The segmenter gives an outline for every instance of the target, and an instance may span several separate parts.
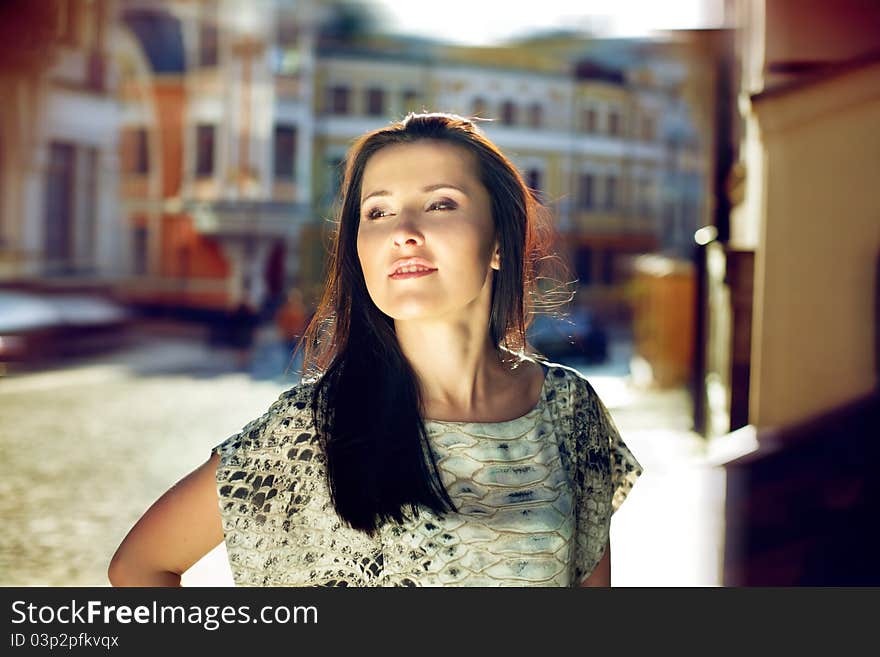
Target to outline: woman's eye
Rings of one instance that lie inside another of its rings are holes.
[[[441,210],[452,210],[457,208],[457,205],[454,201],[447,199],[435,201],[428,206],[428,211]],[[377,207],[369,210],[365,213],[365,217],[369,220],[373,220],[392,215],[392,213],[382,208]]]
[[[442,200],[436,201],[429,206],[429,210],[442,209],[455,209],[457,206],[453,201],[446,199]]]

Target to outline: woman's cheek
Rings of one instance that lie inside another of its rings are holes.
[[[373,275],[376,265],[374,261],[373,251],[370,247],[371,241],[368,235],[359,234],[357,242],[357,250],[358,256],[365,278],[369,279]]]

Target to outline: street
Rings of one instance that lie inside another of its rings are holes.
[[[262,412],[288,386],[275,380],[260,380],[232,371],[229,353],[208,348],[190,338],[146,339],[141,346],[94,361],[60,370],[0,379],[0,444],[6,455],[7,473],[0,481],[0,514],[6,527],[0,538],[0,578],[4,585],[94,586],[107,584],[106,573],[110,558],[129,528],[160,494],[209,457],[211,448]]]

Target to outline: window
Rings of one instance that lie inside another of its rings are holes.
[[[327,176],[326,203],[329,205],[336,201],[339,194],[344,173],[344,159],[340,157],[328,157],[326,161],[327,165]]]
[[[681,235],[692,233],[697,229],[698,209],[696,202],[691,199],[685,199],[682,203],[682,210],[680,215],[681,225]]]
[[[527,184],[531,189],[536,190],[541,190],[541,171],[535,168],[527,170]]]
[[[598,116],[597,111],[593,108],[588,108],[590,109],[583,110],[581,114],[581,126],[583,132],[590,133],[596,133],[597,131]]]
[[[594,176],[591,174],[581,174],[579,178],[578,189],[578,208],[581,210],[591,210],[594,206]]]
[[[148,142],[148,136],[146,128],[140,128],[135,130],[134,136],[135,136],[134,142],[135,146],[134,173],[143,174],[148,173],[149,169]]]
[[[139,225],[132,228],[132,273],[136,275],[145,275],[147,271],[148,245],[146,226]]]
[[[215,126],[205,124],[197,125],[196,144],[196,175],[199,177],[208,177],[213,176],[214,172],[215,140]]]
[[[78,45],[78,34],[79,8],[74,0],[62,0],[57,4],[58,14],[57,32],[59,41],[72,46]]]
[[[653,117],[647,116],[643,118],[642,125],[642,139],[645,141],[655,141],[655,122]]]
[[[101,52],[95,50],[88,53],[86,63],[86,69],[85,84],[87,89],[100,93],[105,92],[107,73],[107,57]]]
[[[676,229],[675,204],[669,200],[663,203],[663,222],[664,232],[673,239],[677,239]]]
[[[501,113],[501,122],[505,125],[515,125],[516,121],[516,105],[511,101],[506,101],[502,104]]]
[[[369,88],[366,93],[366,113],[371,116],[381,116],[385,114],[385,92],[380,88]]]
[[[338,115],[345,115],[349,113],[349,97],[350,95],[348,86],[339,85],[329,88],[329,97],[328,101],[330,113]]]
[[[577,276],[579,281],[579,285],[584,286],[589,286],[592,282],[592,250],[588,247],[579,247],[576,253],[575,262]]]
[[[536,200],[540,200],[541,184],[541,171],[533,168],[526,171],[526,183]]]
[[[488,105],[485,99],[481,97],[477,97],[473,102],[472,107],[472,116],[484,118],[486,117],[488,110]]]
[[[99,167],[100,157],[98,147],[84,147],[84,167],[83,204],[81,213],[82,223],[79,242],[80,243],[79,254],[86,262],[93,263],[94,261],[97,232],[98,191],[100,171]]]
[[[218,65],[218,32],[216,24],[213,20],[207,19],[202,19],[199,26],[199,36],[198,65],[202,67],[213,67]]]
[[[640,185],[639,213],[643,215],[650,215],[653,209],[653,184],[651,179],[641,179]]]
[[[107,0],[97,0],[92,10],[92,49],[102,53],[105,49],[105,26],[107,23],[108,11]]]
[[[538,103],[533,103],[529,109],[529,124],[531,127],[540,128],[543,122],[543,107]]]
[[[614,253],[611,251],[606,251],[603,253],[602,264],[602,282],[606,285],[612,285],[614,282],[614,266],[615,262]]]
[[[618,111],[612,110],[609,115],[608,119],[609,123],[608,131],[611,136],[620,136],[621,132],[621,117]]]
[[[617,179],[614,175],[609,175],[606,180],[606,184],[604,208],[607,210],[613,210],[617,205]]]
[[[293,17],[286,17],[277,23],[276,36],[278,45],[284,48],[295,48],[298,42],[298,26]]]
[[[121,136],[121,164],[123,173],[130,174],[137,174],[142,175],[148,173],[149,169],[148,142],[148,137],[146,128],[141,127],[137,128],[127,128],[122,131]]]
[[[76,149],[73,144],[54,141],[50,143],[45,193],[45,207],[44,254],[50,265],[63,266],[71,256],[73,229],[74,190]]]
[[[295,175],[296,143],[296,130],[295,126],[278,124],[275,128],[274,137],[274,173],[276,178],[289,179],[293,179]]]

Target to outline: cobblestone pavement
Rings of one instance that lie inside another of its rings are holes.
[[[56,370],[0,379],[0,449],[4,450],[5,474],[0,480],[0,515],[5,529],[0,535],[0,585],[96,586],[108,584],[106,573],[111,556],[131,526],[159,495],[209,457],[211,448],[265,410],[289,384],[234,371],[231,353],[208,348],[196,339],[168,337],[148,340],[135,348],[100,359]]]
[[[0,446],[6,456],[6,475],[0,479],[0,513],[5,531],[0,534],[0,585],[105,586],[108,562],[123,537],[148,506],[173,484],[208,458],[211,448],[263,412],[281,392],[297,382],[294,374],[284,376],[288,353],[270,333],[260,336],[246,371],[237,371],[234,353],[208,346],[199,335],[182,335],[173,327],[151,326],[133,348],[60,369],[0,378]],[[612,522],[612,575],[615,586],[688,585],[717,585],[722,477],[702,462],[702,440],[689,433],[688,400],[684,391],[648,392],[635,388],[629,375],[627,343],[614,344],[611,362],[599,367],[578,367],[590,378],[646,472]],[[227,585],[232,583],[222,543],[184,575],[183,585]]]

